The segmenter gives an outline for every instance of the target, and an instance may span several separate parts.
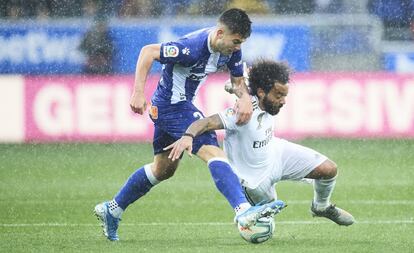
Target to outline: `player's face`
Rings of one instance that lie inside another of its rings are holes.
[[[280,110],[286,102],[286,97],[288,93],[288,86],[279,83],[275,83],[275,84],[269,92],[262,97],[262,107],[263,105],[265,111],[272,115],[274,115],[278,114]]]
[[[228,55],[232,54],[232,53],[241,49],[241,44],[247,40],[240,35],[238,34],[233,34],[225,27],[221,28],[223,29],[219,29],[218,34],[217,44],[216,47],[221,54]]]

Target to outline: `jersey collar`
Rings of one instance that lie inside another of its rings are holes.
[[[211,35],[213,31],[211,28],[208,34],[207,43],[207,44],[209,52],[212,54],[216,53],[216,51],[215,53],[211,47],[211,43],[210,45],[211,41]]]
[[[257,109],[263,112],[266,112],[262,110],[259,106],[259,100],[257,96],[255,94],[251,99],[253,107],[253,110]]]

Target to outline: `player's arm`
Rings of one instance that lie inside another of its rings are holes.
[[[239,98],[237,101],[235,108],[237,112],[237,122],[235,122],[239,125],[246,124],[250,119],[253,111],[253,107],[251,101],[247,86],[245,82],[245,77],[241,76],[242,77],[237,77],[231,76],[232,89],[232,93],[234,93]]]
[[[200,119],[192,123],[187,129],[183,136],[178,140],[172,144],[164,148],[165,151],[171,149],[169,157],[172,161],[179,159],[184,150],[187,150],[189,156],[192,156],[192,149],[193,139],[197,136],[202,134],[208,131],[215,130],[224,129],[224,125],[219,115],[215,114],[211,116],[206,118]]]
[[[231,76],[230,81],[231,79],[231,91],[239,98],[236,104],[235,108],[237,112],[237,124],[239,125],[246,124],[250,119],[253,112],[253,109],[246,81],[247,72],[247,68],[245,64],[242,65],[242,54],[240,50],[233,53],[231,58],[227,65],[230,71]]]
[[[144,93],[144,89],[147,77],[152,65],[155,60],[160,61],[160,52],[161,44],[150,44],[143,47],[139,55],[136,67],[135,75],[135,79],[133,91],[130,102],[130,106],[132,110],[136,113],[142,114],[145,112],[147,103],[145,97]]]

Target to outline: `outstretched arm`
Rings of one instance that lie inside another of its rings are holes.
[[[219,115],[215,114],[211,116],[206,118],[200,119],[192,123],[187,129],[183,136],[178,140],[172,144],[164,148],[165,151],[171,149],[169,157],[172,161],[179,159],[184,150],[188,150],[187,151],[190,157],[192,157],[192,148],[193,138],[206,132],[211,130],[215,130],[224,129],[224,125]]]
[[[145,97],[144,93],[144,89],[147,77],[152,65],[155,60],[160,60],[160,52],[161,44],[151,44],[143,47],[141,50],[137,63],[135,74],[135,80],[134,84],[133,93],[130,100],[130,106],[133,111],[142,115],[145,112],[147,103]]]

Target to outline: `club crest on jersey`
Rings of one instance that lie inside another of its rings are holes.
[[[163,51],[163,56],[166,57],[177,57],[179,53],[179,50],[177,46],[173,46],[169,45],[171,46],[164,46]]]
[[[265,115],[264,111],[263,113],[260,113],[257,117],[258,124],[257,129],[257,130],[261,128],[262,126],[262,122],[264,114]]]

